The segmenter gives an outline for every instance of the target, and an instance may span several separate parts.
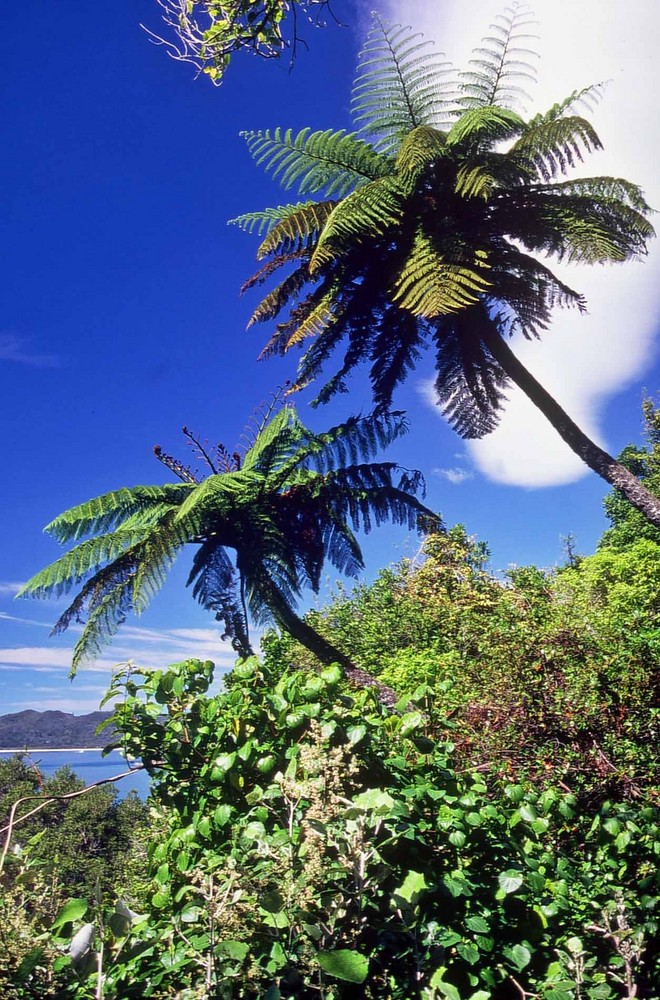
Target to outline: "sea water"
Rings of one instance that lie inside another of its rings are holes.
[[[69,766],[80,779],[87,785],[118,775],[130,770],[130,765],[119,750],[112,751],[104,757],[99,749],[37,749],[28,751],[0,751],[0,762],[19,753],[29,763],[33,763],[45,777],[51,777],[60,767]],[[136,791],[140,798],[146,799],[149,792],[149,777],[143,769],[137,769],[131,774],[116,782],[110,783],[107,787],[115,788],[122,799],[129,791]]]

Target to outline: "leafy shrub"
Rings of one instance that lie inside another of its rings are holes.
[[[112,692],[122,696],[113,720],[133,753],[141,753],[152,774],[163,836],[150,847],[152,890],[143,915],[117,936],[105,935],[105,993],[106,997],[347,997],[444,997],[455,1000],[519,997],[522,991],[550,1000],[621,997],[629,979],[642,995],[652,996],[657,813],[647,805],[606,802],[591,816],[576,811],[576,797],[552,786],[542,791],[524,783],[486,782],[481,772],[455,765],[453,742],[429,737],[430,725],[421,710],[388,712],[370,692],[348,693],[337,667],[314,674],[288,670],[271,652],[264,663],[245,661],[230,676],[225,694],[208,697],[213,665],[190,660],[164,671],[127,673],[115,679]]]

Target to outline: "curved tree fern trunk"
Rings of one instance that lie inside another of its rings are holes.
[[[293,612],[290,608],[285,608],[279,605],[274,615],[279,625],[297,641],[311,652],[322,662],[327,664],[336,663],[340,664],[351,682],[360,687],[370,687],[375,689],[382,704],[392,708],[399,699],[394,691],[369,673],[356,666],[350,659]]]
[[[591,440],[575,423],[555,400],[517,358],[508,345],[495,331],[488,331],[483,340],[491,354],[514,384],[518,386],[540,410],[571,449],[595,472],[623,494],[630,503],[642,512],[651,523],[660,527],[660,499],[648,491],[636,477],[615,459]]]

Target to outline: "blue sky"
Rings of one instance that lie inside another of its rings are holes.
[[[195,606],[185,588],[185,559],[148,613],[125,627],[99,663],[81,672],[72,684],[66,679],[72,637],[47,638],[60,609],[56,602],[13,601],[16,586],[61,553],[56,543],[41,532],[44,525],[64,509],[109,489],[165,480],[168,474],[151,456],[154,443],[183,456],[182,424],[233,449],[250,414],[292,372],[295,359],[257,362],[266,329],[244,330],[255,299],[240,300],[238,288],[253,269],[257,240],[226,224],[236,214],[289,200],[250,159],[240,130],[280,126],[349,127],[350,86],[363,26],[351,2],[334,3],[335,14],[349,26],[306,32],[309,48],[300,47],[296,67],[237,58],[221,88],[215,88],[149,42],[138,22],[159,28],[156,0],[118,0],[111,5],[58,4],[36,0],[28,8],[9,7],[3,18],[3,132],[6,144],[0,168],[3,195],[0,361],[3,479],[0,551],[0,712],[32,707],[84,711],[95,709],[113,664],[125,658],[158,665],[190,655],[209,656],[225,667],[231,662],[211,618]],[[562,560],[561,536],[572,531],[582,552],[592,551],[605,525],[600,504],[606,486],[592,474],[584,475],[553,453],[523,409],[512,432],[471,449],[449,430],[424,398],[423,381],[431,372],[423,362],[395,401],[410,414],[410,434],[387,456],[426,473],[428,504],[490,544],[493,569],[532,562],[548,567]],[[657,257],[620,288],[617,307],[592,291],[592,314],[609,318],[608,339],[599,326],[595,358],[580,354],[581,328],[571,325],[569,340],[559,338],[565,317],[556,318],[555,355],[536,363],[561,387],[577,371],[567,397],[612,452],[639,438],[642,385],[654,392],[658,383],[654,298],[643,298],[657,270]],[[456,16],[456,0],[434,8],[433,21],[425,26],[453,56],[442,30],[457,49],[463,34],[475,45],[499,4],[478,0],[466,25]],[[382,566],[417,552],[418,539],[383,529],[365,540],[368,579]],[[297,400],[303,418],[319,430],[370,404],[364,385],[356,378],[350,396],[314,412],[303,394]],[[626,154],[625,175],[644,182],[643,122],[631,118],[632,137],[611,132]],[[582,59],[587,47],[578,25],[571,36],[576,56],[573,88],[594,81]],[[640,67],[640,51],[630,42],[615,67],[615,83],[631,79]],[[626,19],[618,0],[612,2],[610,62],[619,58]],[[401,0],[393,12],[400,18],[429,17],[430,4]],[[593,160],[591,173],[614,172],[608,165]],[[335,583],[332,573],[324,583],[323,599]],[[583,271],[575,281],[580,287],[592,279]],[[546,17],[547,37],[553,42],[553,22]],[[612,276],[600,279],[612,291]],[[637,0],[647,14],[653,5]]]

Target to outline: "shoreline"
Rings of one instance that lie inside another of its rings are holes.
[[[41,748],[37,747],[5,748],[0,748],[0,754],[23,754],[59,752],[60,753],[68,753],[101,752],[104,748],[102,745],[97,747],[49,747]],[[109,752],[121,752],[120,748],[114,748]]]

